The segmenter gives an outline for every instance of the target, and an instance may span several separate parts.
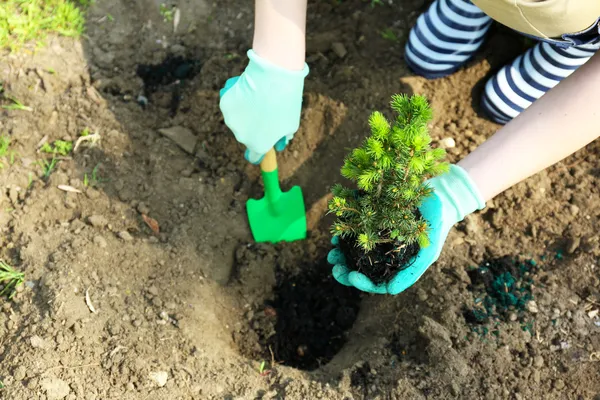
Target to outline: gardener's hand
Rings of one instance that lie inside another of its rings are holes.
[[[338,246],[338,238],[334,237],[331,242],[335,246],[328,255],[328,262],[333,265],[332,274],[339,283],[349,286],[353,286],[360,290],[371,293],[396,295],[414,284],[423,274],[439,257],[450,229],[467,215],[485,207],[485,203],[474,183],[465,171],[457,165],[451,165],[449,172],[434,178],[428,181],[435,192],[426,199],[419,208],[424,219],[428,222],[430,229],[429,233],[430,245],[420,251],[410,263],[409,267],[399,272],[387,283],[376,285],[362,273],[355,271],[351,271],[346,267],[344,257]]]
[[[226,124],[232,131],[236,139],[247,147],[245,157],[250,163],[259,164],[267,151],[274,146],[277,151],[283,150],[299,128],[302,104],[302,98],[305,78],[309,71],[308,67],[305,63],[303,70],[296,71],[288,70],[273,64],[259,57],[253,50],[248,50],[249,63],[242,75],[228,79],[220,93],[220,106]]]

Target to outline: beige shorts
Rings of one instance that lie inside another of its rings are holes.
[[[506,26],[520,32],[542,38],[556,38],[566,34],[576,33],[590,28],[600,18],[600,0],[470,0],[480,9],[493,19]]]

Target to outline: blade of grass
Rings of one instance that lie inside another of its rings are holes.
[[[10,299],[14,296],[16,288],[24,282],[24,274],[17,271],[9,265],[4,262],[0,260],[0,282],[5,286],[0,292],[0,296],[8,295],[9,299]]]

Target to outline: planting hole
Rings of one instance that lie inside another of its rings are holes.
[[[246,357],[258,360],[276,361],[274,363],[305,370],[314,370],[327,363],[339,352],[347,340],[349,331],[353,325],[359,310],[361,295],[358,290],[341,285],[331,275],[331,266],[325,260],[317,266],[302,268],[298,275],[292,276],[282,273],[278,277],[273,300],[264,304],[263,308],[254,312],[245,335],[237,339],[238,345]]]
[[[137,75],[143,80],[146,92],[150,93],[157,90],[159,86],[166,86],[175,83],[179,81],[191,79],[199,73],[200,68],[200,64],[198,60],[188,59],[182,57],[169,55],[160,64],[140,64],[137,69]]]
[[[199,60],[188,59],[178,56],[173,56],[169,55],[160,64],[140,64],[137,68],[137,75],[144,81],[144,96],[147,97],[161,89],[171,92],[170,113],[171,117],[175,116],[178,110],[181,99],[181,87],[186,81],[195,77],[200,72],[201,66]]]

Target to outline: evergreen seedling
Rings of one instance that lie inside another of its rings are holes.
[[[340,245],[346,256],[349,269],[359,270],[377,283],[387,280],[416,254],[420,248],[429,246],[429,226],[417,210],[424,199],[431,195],[433,189],[426,183],[427,179],[446,172],[449,166],[444,160],[445,152],[442,148],[432,148],[427,125],[432,117],[432,111],[425,97],[419,96],[393,95],[390,106],[397,115],[392,124],[380,111],[373,112],[369,118],[370,134],[361,146],[353,150],[345,159],[341,172],[342,176],[355,183],[358,189],[351,189],[336,183],[332,189],[334,197],[329,203],[329,212],[338,216],[332,227],[332,235],[340,237]]]

